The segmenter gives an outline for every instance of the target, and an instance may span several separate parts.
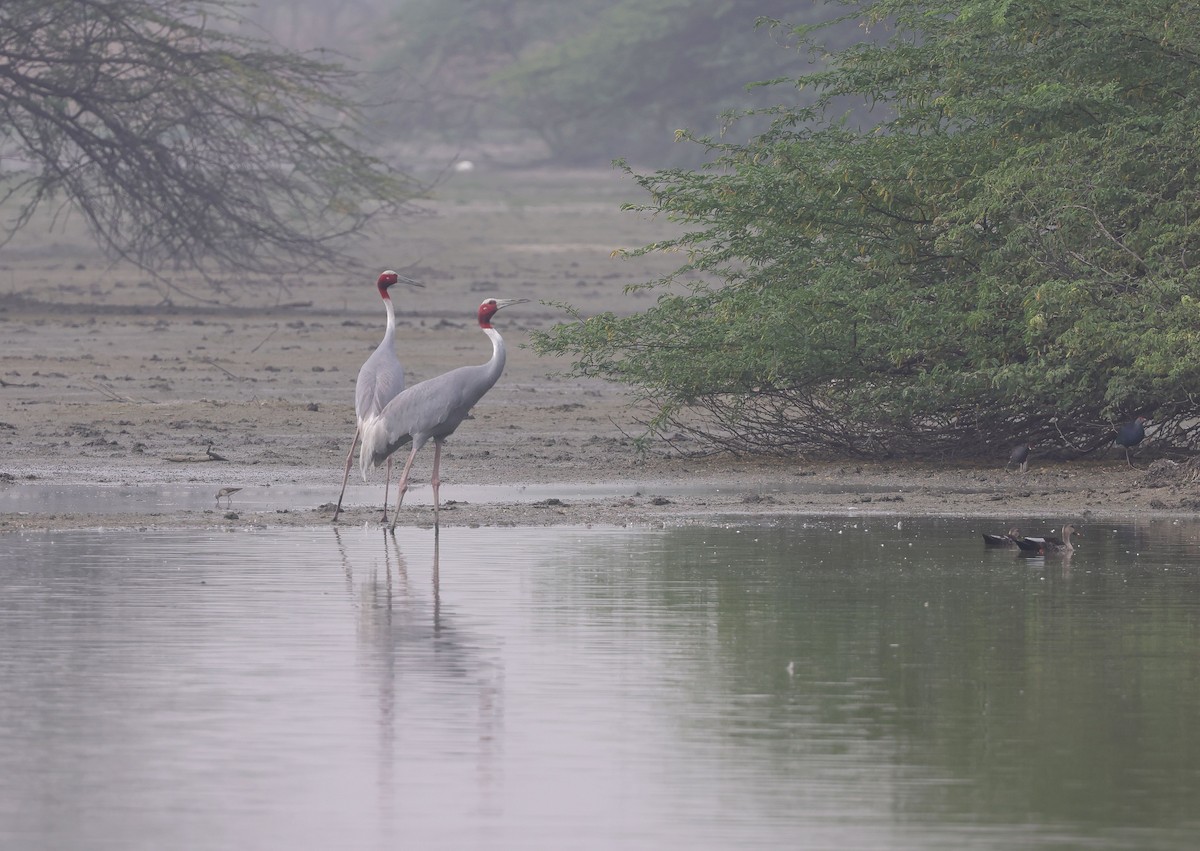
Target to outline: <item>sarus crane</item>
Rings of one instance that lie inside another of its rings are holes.
[[[388,291],[394,285],[401,283],[414,287],[424,287],[420,282],[400,275],[392,270],[385,270],[377,279],[377,288],[386,309],[386,327],[383,340],[360,368],[357,379],[355,400],[356,430],[346,460],[341,491],[332,520],[336,521],[340,513],[355,447],[367,421],[378,416],[388,402],[404,389],[405,379],[403,366],[395,351],[394,341],[396,328],[394,307]],[[388,459],[382,521],[387,522],[387,502],[392,462]]]
[[[431,478],[436,526],[440,504],[439,491],[439,472],[442,444],[458,427],[472,408],[495,384],[503,372],[506,356],[504,340],[490,322],[498,311],[515,304],[526,303],[529,299],[504,299],[488,298],[478,308],[478,326],[492,340],[493,354],[485,364],[463,366],[408,387],[389,402],[378,416],[370,418],[363,424],[360,463],[363,476],[390,457],[397,449],[411,442],[412,446],[398,485],[398,497],[391,524],[393,530],[407,489],[412,466],[417,453],[430,439],[434,439],[435,449]]]

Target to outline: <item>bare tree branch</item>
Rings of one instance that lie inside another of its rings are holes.
[[[0,7],[0,150],[33,162],[33,170],[0,176],[0,201],[16,203],[17,211],[0,230],[2,245],[44,204],[64,200],[83,216],[99,244],[112,256],[127,259],[150,271],[191,266],[210,276],[223,270],[270,272],[352,265],[347,242],[379,216],[397,211],[419,188],[413,180],[362,150],[357,109],[345,92],[354,77],[339,65],[234,33],[239,18],[232,0],[6,0]]]

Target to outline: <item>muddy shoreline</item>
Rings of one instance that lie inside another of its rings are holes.
[[[1022,477],[993,469],[915,465],[790,464],[719,459],[638,459],[631,453],[609,452],[605,460],[611,479],[587,464],[572,478],[568,467],[534,481],[507,478],[515,464],[489,464],[486,473],[465,479],[461,472],[443,482],[440,526],[580,525],[655,526],[719,523],[764,524],[795,516],[974,517],[1005,528],[1012,522],[1030,528],[1053,528],[1062,523],[1173,517],[1196,519],[1200,503],[1193,488],[1173,486],[1144,487],[1145,472],[1114,470],[1103,464],[1053,466]],[[0,532],[86,528],[122,529],[223,527],[228,528],[292,527],[330,524],[340,482],[337,465],[305,470],[229,462],[212,462],[174,469],[157,466],[109,466],[102,483],[109,486],[105,504],[93,511],[24,510],[11,504],[0,517]],[[71,469],[41,470],[35,465],[21,478],[5,476],[0,495],[95,488],[95,481],[72,481]],[[369,487],[354,486],[337,523],[348,526],[379,525],[382,476]],[[429,528],[434,520],[427,481],[420,480],[400,513],[396,526]],[[191,495],[193,507],[167,510],[130,499],[128,510],[119,502],[131,492],[153,490],[155,485]],[[217,503],[215,492],[231,485],[245,490]],[[498,495],[475,496],[480,484],[498,491]],[[447,465],[456,460],[448,451],[443,458]]]
[[[634,191],[611,173],[505,176],[446,187],[401,234],[370,249],[379,269],[391,267],[424,279],[425,291],[397,294],[398,350],[411,383],[463,364],[486,361],[491,348],[472,319],[484,296],[531,298],[532,303],[507,309],[495,322],[510,346],[505,375],[445,447],[441,525],[660,524],[763,521],[798,514],[943,515],[1035,521],[1051,527],[1070,520],[1156,516],[1200,517],[1200,489],[1186,478],[1147,474],[1149,452],[1130,470],[1119,452],[1072,463],[1034,459],[1027,475],[1002,470],[1007,448],[976,464],[874,463],[681,456],[655,444],[641,454],[633,437],[641,432],[625,391],[602,382],[562,377],[564,364],[540,358],[526,347],[530,331],[564,320],[554,303],[568,301],[586,312],[642,310],[653,296],[625,288],[668,271],[671,257],[622,262],[613,252],[664,237],[667,225],[618,210]],[[294,526],[329,523],[353,429],[353,391],[357,369],[382,337],[383,313],[372,278],[352,281],[313,277],[232,286],[221,305],[168,301],[144,274],[94,258],[83,234],[56,234],[53,241],[25,232],[0,254],[0,505],[0,533],[39,529],[90,528]],[[261,495],[270,488],[317,488],[310,505],[275,507],[234,497],[231,504],[178,511],[121,510],[50,512],[12,497],[33,489],[100,484],[147,487],[174,485],[203,492],[238,486]],[[462,499],[463,487],[553,485],[560,490],[539,504],[518,499],[481,502]],[[353,525],[377,523],[384,482],[379,471],[366,498],[355,499],[339,522]],[[432,508],[421,502],[402,509],[400,526],[430,526]],[[428,483],[431,446],[414,466],[414,484]],[[612,484],[600,498],[581,494],[581,487]]]

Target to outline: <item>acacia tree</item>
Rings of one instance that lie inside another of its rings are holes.
[[[346,238],[363,230],[373,218],[402,204],[415,187],[408,178],[364,151],[354,132],[358,114],[344,87],[353,79],[342,67],[235,33],[239,21],[229,0],[5,0],[0,6],[0,152],[29,162],[30,168],[0,175],[0,200],[13,212],[0,235],[7,240],[42,206],[64,201],[82,216],[100,245],[111,254],[153,271],[170,262],[207,270],[234,269],[270,272],[331,267],[353,261],[345,255]]]
[[[707,168],[633,175],[650,199],[637,207],[684,223],[684,236],[637,251],[680,251],[689,261],[673,275],[648,285],[662,292],[653,309],[632,316],[601,315],[561,326],[537,339],[540,350],[573,357],[575,372],[631,384],[653,411],[652,429],[690,432],[713,446],[781,453],[826,450],[861,455],[981,453],[1024,437],[1074,454],[1107,446],[1115,424],[1142,412],[1160,422],[1156,443],[1195,445],[1200,411],[1200,160],[1196,156],[1196,127],[1200,125],[1200,22],[1191,3],[1163,0],[988,2],[879,0],[866,11],[867,27],[888,37],[839,51],[825,70],[797,81],[821,95],[811,109],[778,108],[771,129],[748,144],[711,144]],[[846,103],[874,103],[879,125],[859,132],[836,119]],[[819,50],[820,27],[796,30],[805,43]]]

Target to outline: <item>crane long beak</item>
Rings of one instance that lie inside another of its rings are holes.
[[[515,304],[528,303],[531,299],[523,298],[514,298],[510,299],[496,299],[496,309],[499,310]]]
[[[397,282],[405,284],[413,287],[424,288],[425,285],[421,282],[403,275],[397,274]]]

